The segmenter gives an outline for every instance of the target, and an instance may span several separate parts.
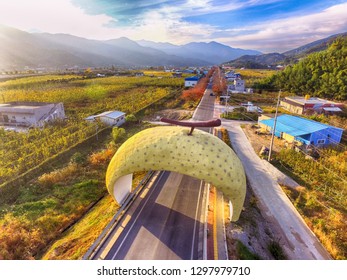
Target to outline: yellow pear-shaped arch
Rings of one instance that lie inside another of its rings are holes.
[[[233,212],[232,221],[238,220],[244,202],[246,191],[246,180],[243,167],[239,159],[229,146],[218,138],[210,134],[200,130],[195,130],[191,136],[187,135],[191,129],[182,127],[168,126],[156,127],[144,130],[129,138],[118,150],[112,159],[108,167],[106,175],[106,184],[109,192],[118,203],[130,190],[132,175],[135,171],[154,170],[164,170],[177,172],[203,180],[214,185],[217,189],[221,190],[226,197],[231,200],[233,207]]]

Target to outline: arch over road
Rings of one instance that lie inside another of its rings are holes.
[[[233,212],[232,221],[238,220],[244,202],[246,191],[246,181],[244,169],[239,159],[233,151],[220,139],[210,134],[200,130],[195,130],[193,134],[189,136],[190,128],[171,126],[150,128],[142,131],[127,140],[118,150],[112,159],[108,167],[106,175],[106,185],[109,192],[118,203],[122,203],[127,194],[131,191],[132,179],[132,174],[137,171],[154,170],[166,170],[180,173],[200,179],[210,183],[223,192],[226,197],[231,200],[233,207]]]

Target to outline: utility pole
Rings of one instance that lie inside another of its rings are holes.
[[[269,152],[268,158],[268,162],[272,161],[271,160],[271,157],[273,146],[274,139],[276,127],[278,111],[278,109],[280,101],[281,90],[280,89],[278,96],[278,98],[276,108],[275,116],[274,121],[274,125],[273,127],[271,140]]]

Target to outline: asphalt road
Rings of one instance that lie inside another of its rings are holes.
[[[204,222],[204,218],[206,206],[206,184],[199,180],[185,175],[172,172],[162,172],[154,182],[150,188],[145,189],[143,193],[125,214],[122,220],[112,232],[105,243],[101,254],[97,255],[96,258],[108,259],[145,260],[159,260],[182,259],[186,260],[195,259],[203,259],[204,235],[205,226]],[[213,119],[215,97],[210,95],[211,90],[209,86],[193,116],[193,121],[201,121]]]
[[[195,121],[204,121],[213,119],[214,112],[214,108],[215,96],[211,96],[210,93],[212,93],[211,86],[209,84],[200,102],[193,115],[192,120]]]
[[[122,230],[117,239],[107,254],[105,259],[146,260],[152,259],[157,260],[182,259],[186,260],[193,259],[198,259],[199,246],[203,246],[199,241],[199,231],[203,228],[203,224],[199,220],[201,215],[202,203],[202,185],[199,180],[173,172],[169,172],[165,171],[160,173],[158,178],[145,196],[141,200],[141,202],[130,209],[119,225]]]

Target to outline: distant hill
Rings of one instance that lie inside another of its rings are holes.
[[[230,47],[219,43],[214,41],[208,43],[202,42],[194,42],[179,46],[168,43],[155,43],[150,41],[140,40],[142,41],[137,41],[140,45],[157,49],[169,54],[187,58],[191,57],[195,59],[203,59],[211,64],[219,64],[227,60],[235,59],[241,56],[246,55],[258,55],[262,53],[255,50],[248,50]]]
[[[311,53],[322,51],[327,49],[334,40],[339,37],[347,37],[347,32],[338,34],[319,40],[313,42],[292,50],[282,53],[273,53],[258,55],[250,55],[242,56],[236,59],[223,63],[232,66],[239,68],[243,67],[248,68],[256,68],[261,69],[270,67],[274,67],[279,64],[285,64],[294,63],[298,62],[301,58],[306,56]]]
[[[345,37],[347,36],[347,32],[343,33],[341,33],[333,35],[323,39],[319,40],[313,42],[300,47],[283,53],[283,55],[287,56],[288,57],[292,57],[296,56],[297,57],[301,57],[311,53],[326,50],[333,41],[338,37]]]
[[[218,64],[228,59],[232,59],[244,54],[258,54],[259,52],[232,48],[215,42],[207,43],[192,43],[182,46],[178,46],[167,43],[157,43],[146,41],[136,42],[124,37],[107,41],[91,40],[75,36],[64,34],[32,33],[28,33],[17,29],[0,25],[0,70],[20,70],[26,68],[30,68],[63,69],[75,67],[85,68],[86,67],[106,67],[115,66],[136,67],[159,66],[179,67],[188,66],[206,66]]]
[[[284,61],[286,58],[286,56],[282,54],[278,53],[268,53],[270,54],[254,55],[246,55],[232,61],[225,63],[231,65],[237,68],[241,68],[244,67],[250,69],[264,69],[268,68],[269,65],[274,65]]]
[[[158,50],[140,46],[135,42],[125,38],[107,41],[91,40],[70,35],[64,34],[53,34],[41,33],[33,34],[25,32],[12,28],[0,26],[0,36],[1,40],[0,49],[0,70],[21,69],[25,67],[34,68],[63,69],[73,67],[102,67],[115,65],[116,66],[136,66],[140,67],[149,66],[200,66],[209,65],[210,63],[201,59],[179,57],[167,54]]]
[[[257,82],[258,83],[253,86],[258,89],[281,89],[285,91],[292,92],[303,96],[307,94],[324,98],[342,100],[347,100],[347,80],[346,76],[347,62],[347,37],[340,37],[335,39],[335,41],[329,45],[328,49],[318,52],[312,53],[301,59],[298,63],[291,65],[271,76]]]

